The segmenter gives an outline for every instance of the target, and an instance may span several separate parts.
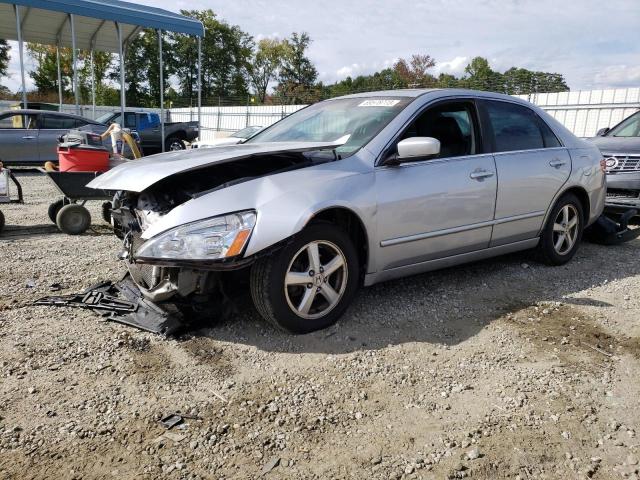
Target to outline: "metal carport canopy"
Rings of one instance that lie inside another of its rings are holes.
[[[161,125],[162,148],[164,152],[164,92],[162,31],[170,31],[197,37],[197,53],[198,75],[197,80],[198,108],[198,124],[201,119],[201,67],[202,63],[201,42],[204,32],[204,25],[198,20],[157,8],[116,0],[0,0],[0,38],[18,41],[19,47],[23,108],[28,108],[25,78],[23,41],[56,45],[57,68],[60,108],[62,108],[63,97],[59,48],[64,46],[73,48],[73,87],[75,98],[76,112],[79,113],[79,93],[77,71],[77,49],[90,51],[92,104],[95,117],[95,87],[93,50],[117,52],[120,60],[120,76],[121,120],[124,124],[125,98],[125,49],[130,40],[143,28],[153,29],[157,32],[159,53]]]
[[[114,22],[118,22],[121,26],[124,43],[142,28],[176,32],[200,37],[204,35],[204,27],[200,21],[161,9],[117,0],[15,0],[9,1],[1,0],[0,5],[0,38],[11,40],[18,40],[13,5],[21,6],[22,41],[72,47],[72,39],[69,14],[74,14],[76,43],[77,49],[106,51],[118,53],[119,49],[116,27]]]

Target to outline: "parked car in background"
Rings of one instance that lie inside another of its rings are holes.
[[[146,298],[155,301],[201,302],[233,287],[227,271],[247,269],[254,305],[264,318],[289,332],[304,333],[331,325],[343,314],[361,283],[365,285],[507,253],[537,247],[548,264],[561,265],[569,261],[577,251],[584,228],[599,218],[605,203],[605,179],[601,153],[592,143],[579,139],[542,110],[522,100],[505,95],[467,90],[399,90],[351,95],[320,102],[298,111],[265,129],[243,144],[173,153],[116,167],[93,180],[88,187],[116,191],[112,214],[117,233],[125,240],[122,258],[128,258],[130,274]]]
[[[189,122],[165,122],[164,130],[165,135],[163,140],[161,131],[160,116],[154,112],[124,111],[124,122],[122,121],[121,112],[110,112],[102,115],[97,118],[97,122],[108,125],[112,123],[118,123],[121,127],[135,130],[140,136],[142,147],[146,154],[162,150],[162,142],[164,141],[166,151],[181,150],[186,148],[185,142],[190,142],[196,139],[199,135],[199,125],[197,121]],[[97,133],[102,133],[101,131],[93,130]]]
[[[99,129],[106,127],[97,122],[80,116],[43,110],[22,109],[7,111],[0,114],[0,159],[6,166],[25,165],[41,165],[48,161],[58,162],[57,151],[58,137],[68,132],[69,130],[88,126]]]
[[[204,141],[200,140],[196,141],[191,144],[191,148],[207,148],[225,145],[230,145],[242,143],[256,134],[264,128],[260,126],[250,126],[233,133],[227,137]]]
[[[640,208],[640,110],[625,119],[614,127],[601,129],[596,137],[591,140],[601,151],[605,159],[607,178],[607,210],[623,212],[629,208]]]

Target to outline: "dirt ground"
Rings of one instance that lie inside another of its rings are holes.
[[[0,240],[0,479],[213,479],[252,478],[377,479],[420,478],[527,479],[638,478],[640,450],[640,240],[610,248],[585,243],[572,263],[556,268],[539,265],[528,252],[364,288],[343,319],[331,329],[304,336],[291,336],[277,331],[259,318],[245,295],[231,319],[212,320],[208,327],[171,340],[105,321],[88,311],[32,306],[33,301],[52,292],[51,284],[62,284],[62,294],[77,292],[103,279],[117,279],[126,269],[116,258],[120,244],[100,218],[98,202],[93,205],[93,231],[78,237],[63,236],[47,219],[46,207],[58,195],[44,178],[35,174],[22,175],[27,204],[2,207],[9,225]],[[161,417],[177,412],[189,417],[169,431],[158,422]]]

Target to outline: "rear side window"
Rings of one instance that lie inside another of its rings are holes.
[[[494,137],[495,152],[503,152],[557,147],[561,144],[550,129],[534,111],[522,106],[506,102],[484,101]]]
[[[76,127],[76,119],[54,115],[43,115],[41,118],[42,123],[41,128],[44,129],[71,129]]]
[[[15,114],[11,114],[0,117],[0,129],[37,129],[36,115],[30,114],[21,114],[17,113]]]

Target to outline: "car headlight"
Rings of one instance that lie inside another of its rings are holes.
[[[212,218],[183,225],[172,229],[148,240],[135,253],[135,258],[175,259],[196,260],[213,260],[234,257],[242,252],[250,236],[256,221],[256,211],[244,211],[240,212]]]

